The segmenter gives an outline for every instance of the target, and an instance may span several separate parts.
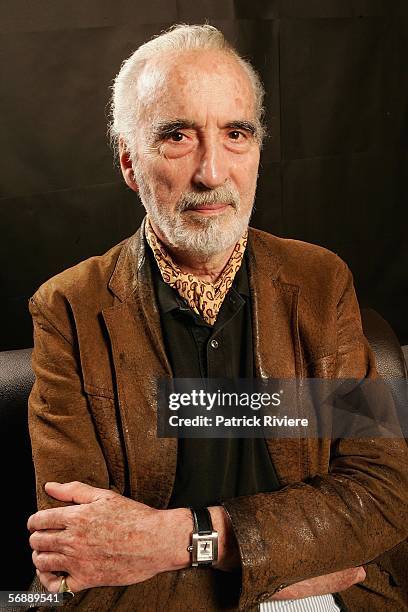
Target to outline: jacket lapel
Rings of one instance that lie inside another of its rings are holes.
[[[130,493],[132,498],[158,508],[166,507],[171,494],[175,475],[177,459],[177,439],[157,439],[157,380],[171,376],[171,369],[166,356],[161,331],[159,315],[155,299],[154,292],[144,254],[144,242],[141,238],[143,227],[129,240],[122,252],[109,284],[111,290],[117,298],[117,304],[102,311],[110,339],[119,400],[119,408],[123,425],[123,433],[129,469]]]
[[[270,239],[266,245],[262,238],[262,233],[250,230],[250,238],[248,242],[248,265],[253,315],[253,346],[255,362],[255,375],[259,378],[272,378],[295,379],[303,376],[298,323],[298,305],[299,287],[279,281],[280,271],[284,265],[277,252],[271,252]],[[268,450],[282,486],[305,478],[305,454],[307,447],[303,439],[299,438],[275,438],[267,440]]]

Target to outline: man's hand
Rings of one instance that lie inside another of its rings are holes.
[[[286,587],[274,595],[271,599],[278,600],[299,599],[312,596],[323,595],[343,591],[357,583],[365,580],[366,573],[363,567],[354,567],[328,574],[304,580]],[[227,515],[222,507],[218,506],[209,508],[212,518],[213,526],[219,533],[220,543],[220,554],[219,559],[215,566],[219,570],[230,571],[240,566],[240,559],[238,547],[230,521]]]
[[[108,490],[96,488],[79,482],[64,483],[46,483],[45,488],[48,495],[61,501],[71,502],[75,505],[39,511],[29,518],[27,526],[31,533],[30,544],[33,549],[32,558],[41,582],[50,592],[58,592],[62,576],[57,576],[52,572],[67,572],[67,587],[74,592],[97,586],[129,585],[146,580],[161,572],[179,569],[189,565],[190,560],[187,548],[192,527],[191,512],[185,508],[170,510],[157,510]]]
[[[190,509],[184,508],[165,510],[157,510],[108,490],[96,488],[79,482],[64,483],[46,483],[45,488],[47,494],[54,498],[74,505],[39,511],[29,518],[27,526],[31,533],[30,544],[33,549],[33,560],[40,582],[51,592],[57,592],[61,583],[61,576],[56,576],[54,572],[68,573],[67,582],[68,588],[74,592],[97,586],[129,585],[144,581],[161,572],[181,569],[190,565],[190,557],[187,550],[193,525]],[[287,587],[274,595],[273,599],[293,599],[342,591],[365,578],[364,568],[351,568],[342,571],[302,581]],[[220,554],[216,568],[229,571],[240,565],[238,549],[230,522],[223,508],[219,506],[210,508],[214,527],[219,533]]]
[[[325,575],[305,580],[291,585],[283,589],[275,594],[272,599],[277,600],[298,599],[312,596],[313,595],[323,595],[343,591],[357,583],[364,581],[366,573],[363,567],[356,567],[343,570]]]

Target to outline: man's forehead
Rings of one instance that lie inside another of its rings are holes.
[[[219,96],[224,93],[225,100],[235,96],[235,100],[246,106],[253,106],[254,100],[254,92],[248,76],[242,67],[234,57],[222,51],[215,50],[198,50],[185,52],[175,52],[165,55],[157,56],[148,61],[138,78],[137,87],[137,95],[140,106],[146,110],[161,101],[168,112],[172,105],[185,107],[173,111],[188,116],[188,108],[204,98],[210,99],[217,91]]]

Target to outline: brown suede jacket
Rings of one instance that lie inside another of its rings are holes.
[[[159,314],[145,259],[143,233],[139,231],[101,256],[91,258],[45,282],[29,302],[35,330],[33,365],[37,377],[29,402],[29,420],[36,474],[39,509],[63,504],[46,496],[43,487],[46,480],[65,482],[76,480],[115,491],[156,508],[166,508],[174,483],[177,458],[177,440],[156,437],[156,380],[171,374],[162,339]],[[228,500],[224,505],[231,519],[240,549],[242,574],[230,574],[206,568],[194,568],[161,574],[145,582],[127,587],[102,587],[80,592],[67,607],[89,611],[179,611],[250,610],[269,598],[280,586],[364,563],[367,571],[366,581],[343,592],[341,597],[351,612],[408,610],[405,585],[407,561],[408,456],[407,447],[403,439],[276,439],[268,441],[268,448],[283,490]],[[359,311],[349,269],[336,255],[320,247],[249,229],[248,268],[253,309],[253,337],[256,368],[258,377],[367,377],[376,376],[372,353],[362,332]]]

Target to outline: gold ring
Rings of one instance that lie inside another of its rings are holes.
[[[64,600],[68,600],[73,598],[74,594],[68,587],[66,579],[67,577],[63,576],[61,582],[58,592],[58,593],[62,593],[65,595]]]

